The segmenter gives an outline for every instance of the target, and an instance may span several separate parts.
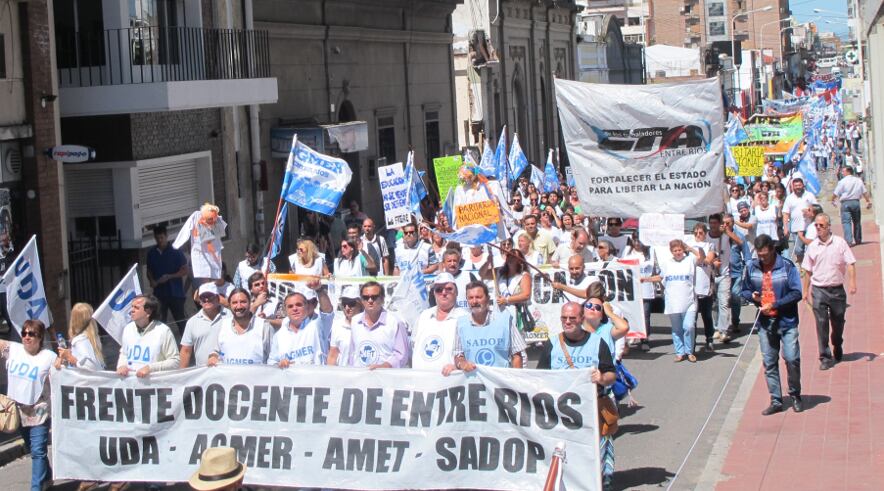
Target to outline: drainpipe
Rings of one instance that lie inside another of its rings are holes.
[[[403,45],[404,64],[405,98],[405,103],[406,111],[405,111],[407,130],[407,136],[410,147],[413,147],[414,143],[412,139],[411,111],[410,96],[410,81],[409,74],[410,62],[409,64],[411,41],[411,34]],[[409,32],[409,26],[406,17],[406,9],[403,9],[402,14],[402,23],[403,31]],[[410,8],[414,8],[413,3]]]
[[[253,181],[260,178],[261,172],[261,163],[262,158],[260,134],[260,105],[254,104],[248,107],[249,116],[250,152],[251,156]],[[265,235],[264,193],[255,185],[254,199],[255,219],[255,236],[259,239]],[[244,0],[244,18],[245,28],[250,31],[254,29],[253,0]],[[246,213],[241,213],[240,216],[244,217]],[[235,111],[235,115],[239,111]]]

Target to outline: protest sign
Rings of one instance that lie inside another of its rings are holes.
[[[793,142],[803,137],[803,123],[801,114],[795,114],[786,116],[765,116],[757,117],[749,124],[745,125],[745,129],[749,137],[748,142]]]
[[[765,157],[765,148],[761,146],[735,146],[729,148],[738,166],[738,171],[736,175],[745,177],[752,176],[762,176],[764,171]],[[730,169],[726,169],[726,176],[734,176],[734,174]]]
[[[436,158],[433,161],[436,180],[440,195],[445,199],[448,195],[448,191],[457,184],[458,178],[458,171],[462,164],[462,155],[451,156]]]
[[[670,240],[681,239],[684,233],[684,214],[645,213],[640,216],[639,221],[639,239],[642,245],[653,247],[657,246],[668,248]]]
[[[557,104],[568,157],[573,170],[582,209],[604,216],[636,217],[646,212],[679,213],[700,216],[721,212],[724,207],[724,198],[719,190],[724,177],[723,152],[723,110],[719,79],[680,82],[676,84],[629,85],[592,84],[556,79]]]
[[[3,276],[3,283],[6,288],[6,306],[9,318],[12,322],[13,327],[20,333],[24,321],[31,319],[40,319],[48,328],[51,324],[51,317],[46,298],[39,257],[37,251],[36,236],[32,236],[21,252]]]
[[[378,175],[384,207],[385,219],[387,228],[397,228],[411,222],[408,197],[408,182],[401,162],[390,165],[384,166],[378,168]]]
[[[333,215],[352,177],[352,172],[347,161],[319,153],[297,140],[297,134],[293,139],[293,144],[289,154],[286,170],[287,174],[285,181],[289,187],[282,190],[282,197],[287,201],[297,206],[327,215]]]
[[[391,489],[542,489],[557,442],[568,441],[568,458],[579,464],[566,466],[564,480],[570,490],[600,490],[596,387],[590,380],[590,370],[532,370],[480,368],[468,375],[457,371],[447,378],[436,371],[369,370],[320,367],[223,366],[152,373],[149,379],[119,377],[116,373],[65,369],[51,376],[52,432],[59,436],[52,446],[54,479],[140,482],[185,481],[198,469],[201,452],[212,446],[233,446],[246,467],[246,485],[376,490]]]
[[[465,227],[471,225],[490,225],[499,222],[500,218],[499,214],[499,210],[495,202],[488,200],[476,202],[456,205],[455,210],[456,222],[459,227]]]

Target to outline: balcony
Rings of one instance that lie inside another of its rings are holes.
[[[276,79],[270,76],[269,36],[266,31],[180,27],[134,27],[101,31],[61,32],[56,33],[60,108],[62,117],[166,111],[270,103],[276,103],[278,94]]]

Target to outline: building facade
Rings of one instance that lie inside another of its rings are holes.
[[[471,65],[478,82],[470,96],[474,102],[478,99],[483,111],[482,120],[469,123],[473,131],[467,145],[476,145],[486,137],[495,143],[505,125],[509,141],[516,132],[523,150],[533,164],[543,166],[549,149],[561,146],[557,112],[555,108],[554,78],[576,79],[576,53],[575,18],[578,7],[573,1],[483,0],[467,0],[453,15],[456,36],[454,43],[466,41],[469,46]]]
[[[642,84],[646,82],[645,57],[644,46],[636,43],[626,42],[617,18],[611,14],[589,14],[579,13],[577,24],[578,81],[594,83],[629,84]]]

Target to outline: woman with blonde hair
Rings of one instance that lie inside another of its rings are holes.
[[[306,239],[302,239],[297,242],[297,252],[289,256],[289,261],[291,266],[291,270],[296,274],[310,275],[315,276],[326,276],[330,274],[325,263],[325,256],[318,252],[316,245],[312,240]]]
[[[70,349],[60,349],[55,368],[60,368],[62,362],[75,367],[91,370],[105,370],[105,364],[97,324],[93,317],[93,309],[88,303],[77,303],[72,307],[67,335],[70,341]]]

